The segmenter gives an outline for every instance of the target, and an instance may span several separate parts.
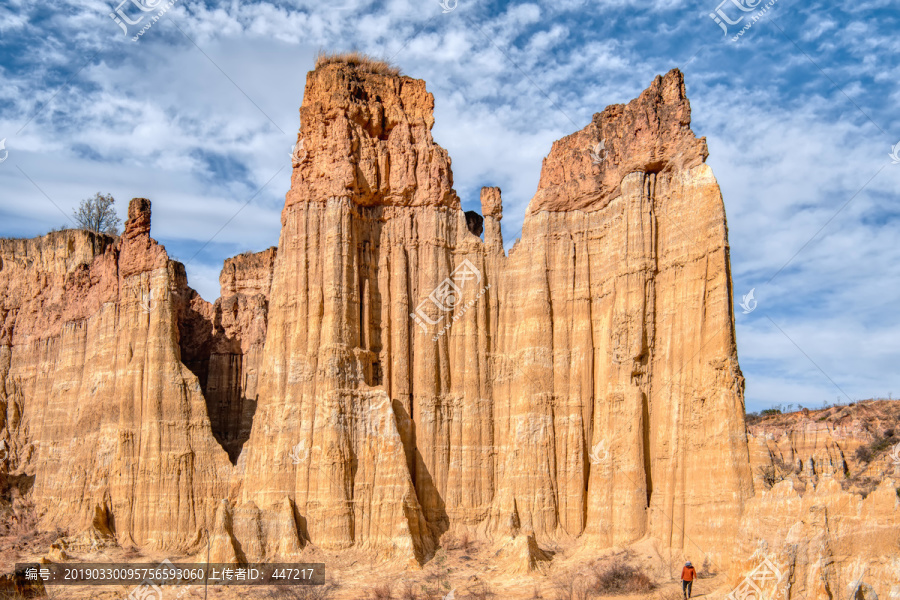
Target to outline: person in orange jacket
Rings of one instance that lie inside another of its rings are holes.
[[[691,598],[693,581],[696,577],[696,572],[690,561],[688,561],[683,568],[682,573],[682,581],[684,598],[686,599]]]

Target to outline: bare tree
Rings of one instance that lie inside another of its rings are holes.
[[[114,199],[110,194],[104,195],[99,192],[92,197],[82,200],[78,209],[74,214],[74,218],[79,228],[111,235],[118,235],[118,229],[121,222],[114,210]]]

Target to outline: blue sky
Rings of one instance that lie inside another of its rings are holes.
[[[409,75],[426,80],[436,102],[435,140],[451,152],[456,189],[466,208],[478,208],[478,189],[499,184],[504,194],[504,236],[508,247],[519,234],[525,209],[536,188],[542,160],[554,140],[583,127],[607,104],[630,101],[657,75],[676,67],[684,70],[696,135],[707,136],[711,164],[722,189],[728,213],[740,362],[747,380],[748,411],[780,404],[819,406],[824,402],[900,394],[900,325],[895,313],[900,294],[900,167],[888,155],[900,139],[900,11],[889,1],[863,1],[845,5],[793,0],[644,0],[520,2],[337,0],[333,2],[205,2],[178,0],[134,42],[131,37],[171,0],[25,2],[6,0],[0,8],[0,140],[0,236],[33,237],[65,223],[78,201],[99,191],[115,195],[122,218],[131,196],[153,200],[153,236],[187,266],[190,283],[210,302],[218,296],[218,274],[224,257],[277,244],[283,200],[289,185],[291,148],[296,138],[305,77],[318,50],[360,50],[391,59]],[[117,8],[132,20],[146,16],[126,34],[109,15]],[[753,288],[757,306],[746,315],[737,303]],[[717,10],[733,22],[727,36],[709,15]],[[731,40],[748,22],[753,24],[735,41]]]

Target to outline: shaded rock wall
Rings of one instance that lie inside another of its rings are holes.
[[[206,400],[214,436],[227,452],[232,462],[236,461],[249,435],[256,408],[260,364],[267,326],[268,299],[272,280],[276,249],[272,247],[260,253],[246,253],[226,260],[220,276],[221,295],[212,306],[198,299],[190,316],[182,320],[182,349],[203,340],[190,354],[188,365],[200,380]]]

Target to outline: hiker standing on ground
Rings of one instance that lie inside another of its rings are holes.
[[[683,568],[682,573],[682,581],[684,598],[686,599],[691,598],[693,581],[696,577],[696,572],[690,561],[688,561]]]

